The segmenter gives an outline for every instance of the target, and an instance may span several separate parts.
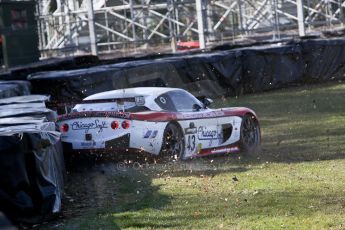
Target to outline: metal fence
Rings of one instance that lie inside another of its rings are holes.
[[[37,5],[37,13],[41,56],[46,57],[60,55],[64,56],[88,53],[111,53],[125,51],[152,50],[150,51],[170,50],[174,52],[181,42],[197,41],[201,48],[224,42],[231,42],[236,43],[246,39],[278,40],[282,38],[318,34],[321,30],[343,28],[345,0],[339,0],[189,0],[77,0],[38,0]]]

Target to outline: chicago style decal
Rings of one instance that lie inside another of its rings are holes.
[[[85,130],[85,133],[87,133],[90,131],[88,130],[96,129],[98,133],[99,132],[103,132],[104,127],[105,128],[108,128],[105,121],[101,121],[97,119],[94,119],[96,120],[90,122],[86,122],[76,121],[72,123],[72,130]]]
[[[198,139],[201,140],[209,140],[218,139],[218,134],[217,130],[213,129],[208,129],[207,127],[201,126],[198,129]]]

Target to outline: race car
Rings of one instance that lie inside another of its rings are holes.
[[[138,87],[109,91],[91,95],[73,107],[72,112],[58,117],[57,123],[62,134],[62,142],[67,149],[74,151],[87,150],[110,151],[125,155],[128,151],[143,152],[157,156],[168,157],[175,159],[184,159],[207,155],[242,152],[250,153],[257,151],[260,146],[261,138],[260,126],[256,115],[253,110],[243,107],[235,107],[215,109],[207,108],[213,100],[206,98],[198,99],[184,89],[160,87]]]

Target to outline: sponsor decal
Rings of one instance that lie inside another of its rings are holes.
[[[135,102],[137,106],[141,106],[145,105],[145,98],[142,96],[139,96],[135,97]]]
[[[223,116],[226,114],[222,111],[211,111],[213,112],[201,113],[197,113],[183,114],[179,114],[177,115],[177,119],[190,119],[205,118],[209,118]]]
[[[202,148],[202,143],[199,143],[197,147],[197,153],[199,154],[201,152]]]
[[[195,127],[193,128],[185,128],[185,134],[196,134],[197,132],[197,128]]]
[[[157,135],[158,131],[156,130],[152,133],[151,138],[155,138]]]
[[[149,130],[144,134],[144,138],[149,138],[152,132],[153,131]]]
[[[143,138],[148,139],[146,138],[151,138],[152,139],[156,137],[158,133],[158,130],[146,130],[148,131],[144,134]]]
[[[200,126],[198,129],[198,139],[201,140],[207,140],[218,139],[218,134],[217,130],[211,129],[206,128],[208,127]]]
[[[92,141],[88,142],[82,142],[80,143],[82,147],[89,147],[96,146],[96,142]]]
[[[89,122],[85,122],[77,121],[73,122],[71,126],[72,126],[72,130],[85,130],[85,133],[88,133],[89,130],[96,129],[98,133],[99,132],[102,132],[104,128],[108,128],[105,121],[101,121],[97,119],[93,120],[95,121]]]
[[[226,153],[235,152],[239,151],[239,148],[236,146],[232,147],[222,148],[211,150],[211,153]]]
[[[197,132],[197,128],[195,126],[194,122],[190,122],[189,127],[184,129],[186,135],[187,134],[196,134]]]
[[[234,146],[230,145],[232,146],[225,146],[213,148],[202,149],[197,153],[199,154],[192,155],[196,157],[198,156],[207,155],[217,154],[232,153],[239,152],[240,150],[239,146]]]

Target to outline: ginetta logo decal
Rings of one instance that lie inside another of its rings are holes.
[[[222,111],[211,111],[213,112],[201,113],[197,113],[183,114],[179,114],[177,115],[177,119],[192,119],[203,118],[207,118],[223,116],[226,114]]]
[[[92,122],[85,122],[77,121],[73,122],[71,126],[72,126],[72,130],[85,130],[85,133],[88,133],[89,130],[94,129],[98,129],[97,133],[98,132],[102,132],[104,128],[108,128],[105,121],[101,121],[97,119]]]

